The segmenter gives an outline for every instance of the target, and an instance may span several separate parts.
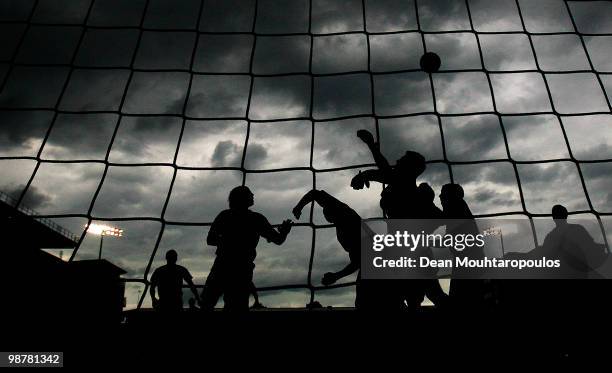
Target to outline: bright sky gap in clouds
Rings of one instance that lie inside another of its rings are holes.
[[[35,1],[0,0],[0,89],[0,190],[22,199],[23,203],[81,236],[90,216],[96,222],[124,228],[124,238],[105,240],[104,256],[126,269],[130,278],[143,279],[150,259],[153,269],[162,263],[166,249],[177,249],[180,262],[191,270],[198,284],[203,284],[214,258],[214,249],[204,244],[209,222],[226,206],[228,189],[245,182],[255,193],[255,210],[264,213],[274,225],[289,217],[292,206],[314,184],[349,204],[364,217],[380,217],[379,188],[356,192],[349,187],[350,178],[373,161],[354,133],[363,127],[379,134],[383,152],[392,161],[409,149],[420,151],[430,162],[422,178],[437,190],[452,179],[463,185],[474,214],[548,214],[552,204],[562,203],[578,217],[596,220],[596,211],[612,243],[612,62],[612,1],[514,0],[297,0],[287,1],[255,0],[95,0]],[[269,306],[303,306],[311,300],[308,276],[313,234],[315,246],[310,286],[319,286],[322,273],[341,268],[349,259],[336,241],[333,228],[314,227],[326,223],[318,206],[310,220],[306,213],[281,247],[260,243],[255,272],[256,286],[305,285],[296,289],[262,292],[262,302]],[[352,286],[314,291],[314,299],[327,306],[353,305]],[[419,69],[419,60],[425,49],[440,54],[443,69],[430,77]],[[85,233],[75,259],[96,258],[99,237]],[[133,307],[145,286],[136,283],[128,287],[128,303]],[[536,224],[540,240],[547,224]],[[603,235],[594,223],[594,234]]]

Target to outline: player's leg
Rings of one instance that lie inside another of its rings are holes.
[[[218,261],[218,259],[216,259],[212,267],[205,283],[204,288],[201,295],[201,310],[205,311],[209,311],[213,310],[217,303],[223,293],[223,284],[224,270],[222,265]]]
[[[258,294],[257,289],[254,283],[252,282],[251,281],[250,293],[253,297],[254,299],[254,303],[252,307],[250,308],[254,309],[258,309],[265,308],[265,306],[261,303],[260,303]]]
[[[249,308],[249,298],[252,288],[252,283],[254,264],[250,264],[248,265],[235,265],[227,279],[224,294],[224,310],[232,312],[246,312]]]

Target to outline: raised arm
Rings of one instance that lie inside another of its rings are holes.
[[[317,191],[313,189],[306,193],[300,200],[293,209],[292,211],[294,216],[298,219],[300,218],[302,210],[305,206],[315,200],[315,195]]]
[[[378,169],[384,173],[391,172],[392,168],[386,158],[381,153],[379,144],[375,142],[373,135],[368,131],[364,129],[357,131],[357,136],[367,145],[371,152],[373,156],[375,162]]]
[[[302,209],[308,204],[314,201],[322,207],[325,208],[334,208],[332,207],[343,205],[341,202],[326,192],[313,189],[304,195],[302,198],[294,208],[293,211],[294,216],[298,219],[300,218]]]

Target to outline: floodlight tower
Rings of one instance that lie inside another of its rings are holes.
[[[102,259],[102,251],[104,239],[105,236],[109,236],[118,238],[123,236],[124,230],[120,228],[107,226],[93,223],[86,227],[88,232],[96,235],[100,235],[99,255],[98,259]]]

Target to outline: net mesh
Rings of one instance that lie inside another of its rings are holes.
[[[356,118],[373,118],[376,131],[375,136],[380,141],[380,120],[395,118],[408,118],[426,115],[435,116],[442,139],[442,159],[429,159],[428,164],[440,164],[446,166],[451,181],[456,180],[453,166],[502,163],[511,165],[517,182],[521,208],[517,210],[478,214],[479,217],[519,215],[529,218],[534,230],[534,239],[537,243],[533,218],[550,216],[549,214],[529,212],[519,170],[520,165],[572,162],[577,170],[588,208],[571,211],[571,214],[591,214],[595,216],[604,239],[607,235],[601,218],[612,215],[595,207],[585,181],[583,167],[588,164],[612,162],[612,159],[578,159],[573,151],[562,119],[574,116],[597,115],[609,116],[612,110],[603,79],[612,73],[597,70],[584,39],[591,36],[611,36],[612,34],[597,34],[580,32],[572,14],[571,1],[563,1],[571,20],[572,29],[564,32],[532,32],[527,29],[520,2],[515,0],[521,30],[492,32],[475,30],[470,0],[465,2],[469,28],[438,31],[422,30],[422,10],[418,4],[424,0],[410,2],[416,19],[416,28],[381,32],[368,31],[368,1],[362,0],[360,10],[363,27],[361,31],[315,33],[313,29],[313,1],[308,2],[308,32],[267,33],[257,29],[261,5],[255,0],[251,31],[229,32],[205,31],[201,27],[203,14],[207,11],[206,0],[198,1],[196,29],[147,28],[145,17],[152,1],[146,0],[137,25],[94,26],[88,20],[97,1],[88,2],[84,21],[73,25],[78,38],[68,64],[22,63],[16,59],[29,29],[34,26],[67,26],[66,23],[56,24],[36,21],[33,17],[41,3],[35,0],[26,21],[1,21],[2,25],[13,24],[24,25],[24,30],[9,60],[3,61],[8,67],[0,86],[0,93],[5,89],[16,67],[66,67],[68,72],[62,83],[61,92],[53,107],[38,107],[18,108],[5,105],[1,111],[49,111],[52,115],[51,124],[47,130],[35,156],[2,156],[2,160],[32,160],[36,162],[33,172],[18,197],[16,205],[22,204],[26,195],[42,165],[46,163],[83,163],[104,165],[102,175],[85,214],[36,215],[40,219],[85,217],[89,223],[96,220],[115,221],[145,220],[162,223],[149,258],[142,278],[128,280],[142,283],[148,287],[148,278],[164,232],[169,225],[209,226],[211,222],[180,222],[168,220],[167,211],[179,170],[205,171],[216,170],[230,170],[242,172],[242,185],[247,184],[247,175],[255,173],[265,174],[286,171],[306,171],[312,175],[312,188],[320,187],[317,179],[322,173],[346,170],[356,170],[373,164],[355,164],[343,167],[316,169],[314,161],[315,123],[328,122]],[[433,100],[433,110],[382,115],[374,91],[380,76],[393,79],[401,74],[420,72],[417,68],[380,72],[373,69],[371,42],[375,36],[392,35],[403,35],[408,33],[420,35],[424,51],[428,50],[428,35],[469,34],[475,36],[481,68],[472,69],[447,69],[427,76],[427,87]],[[231,117],[205,117],[190,114],[188,107],[189,99],[185,99],[176,114],[145,113],[133,114],[125,109],[128,89],[135,79],[135,73],[166,72],[187,73],[188,81],[185,97],[190,98],[195,79],[201,76],[243,76],[248,78],[245,114]],[[127,78],[117,110],[73,111],[64,109],[60,104],[77,69],[112,70],[112,67],[89,67],[76,64],[76,59],[87,31],[94,29],[128,29],[137,31],[136,46],[131,54]],[[101,218],[93,214],[94,206],[111,167],[128,168],[138,166],[168,166],[172,168],[171,182],[159,216],[140,216]],[[186,167],[177,163],[188,120],[202,120],[242,120],[246,122],[246,134],[239,167]],[[113,163],[109,158],[113,145],[117,140],[122,118],[131,116],[166,117],[180,118],[180,132],[171,163]],[[81,113],[112,114],[117,115],[109,145],[103,160],[52,160],[43,158],[43,151],[59,115]],[[247,152],[253,124],[281,122],[288,120],[301,120],[310,122],[310,147],[309,166],[256,170],[247,168]],[[475,115],[491,115],[498,118],[506,154],[504,158],[461,161],[449,159],[443,119]],[[541,116],[548,115],[557,117],[569,157],[542,160],[517,160],[511,153],[505,121],[513,117]],[[309,85],[308,113],[289,118],[259,119],[253,112],[254,85],[258,77],[306,77]],[[369,98],[370,112],[321,118],[314,112],[316,79],[347,75],[352,74],[367,74],[369,81]],[[248,35],[254,38],[249,59],[248,73],[197,72],[194,66],[200,38],[210,35]],[[460,113],[449,113],[439,107],[439,89],[435,83],[435,76],[453,73],[484,73],[492,104],[492,110]],[[141,46],[145,31],[180,32],[195,38],[187,69],[144,69],[136,67],[137,52]],[[313,70],[313,52],[315,40],[321,36],[361,35],[365,37],[367,52],[367,69],[347,72],[320,73]],[[267,37],[281,38],[289,36],[307,37],[309,45],[309,58],[307,71],[262,74],[253,69],[258,40]],[[545,87],[550,111],[510,113],[500,110],[499,91],[495,89],[495,79],[501,74],[520,74],[534,73],[541,77]],[[555,75],[590,73],[605,99],[606,110],[575,113],[568,113],[556,103],[550,81]],[[519,70],[494,70],[487,68],[481,40],[488,35],[521,35],[527,37],[536,68]],[[571,35],[577,37],[588,61],[588,69],[567,71],[544,71],[533,38],[545,35]],[[311,203],[308,222],[295,224],[312,229],[307,282],[302,284],[270,286],[259,290],[308,289],[311,302],[315,299],[315,293],[323,288],[312,275],[315,255],[317,231],[334,226],[314,223],[314,207]],[[70,259],[74,259],[86,235],[84,230]],[[335,285],[330,288],[354,286],[354,281]],[[143,304],[147,287],[139,299],[138,308]]]

